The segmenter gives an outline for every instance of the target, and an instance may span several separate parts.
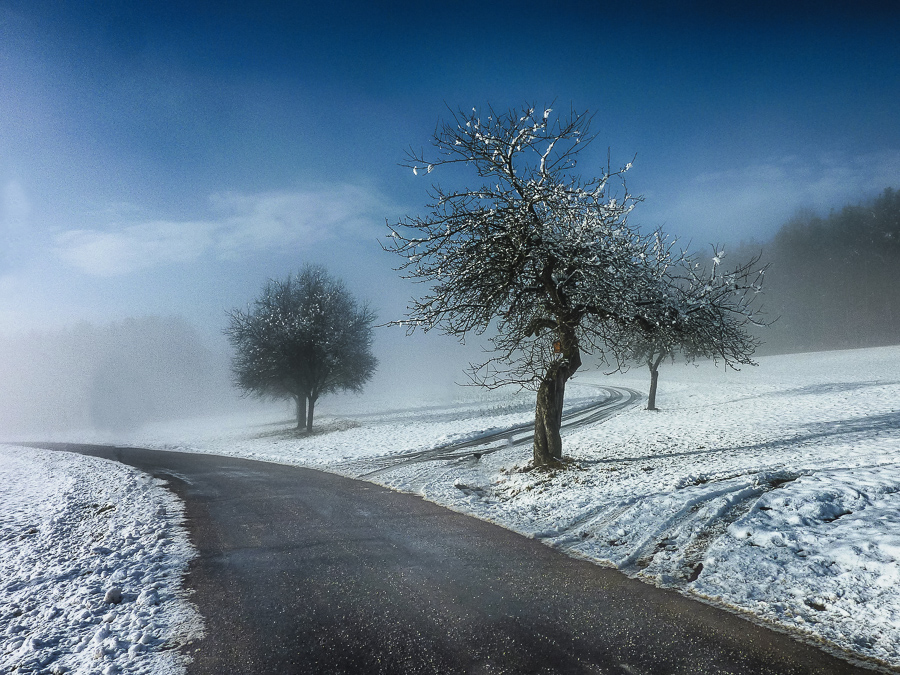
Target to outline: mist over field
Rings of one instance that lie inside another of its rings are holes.
[[[184,317],[150,317],[130,318],[101,325],[84,322],[52,330],[9,333],[0,337],[0,437],[7,438],[73,431],[117,432],[133,431],[149,423],[246,412],[262,406],[282,408],[288,417],[292,412],[289,403],[243,397],[232,382],[230,349],[208,338]],[[453,340],[439,336],[406,336],[401,328],[380,328],[376,335],[380,369],[361,395],[345,394],[322,398],[323,409],[346,411],[361,407],[393,408],[454,399],[468,393],[456,385],[466,380],[463,370],[469,358],[479,358],[480,347],[462,347]]]
[[[6,435],[85,429],[116,431],[133,429],[147,422],[176,417],[187,417],[236,408],[240,403],[230,383],[226,360],[204,346],[196,330],[181,318],[143,317],[102,325],[83,322],[61,329],[0,336],[0,429]]]
[[[9,332],[0,338],[0,430],[6,437],[81,430],[105,432],[132,431],[148,423],[246,411],[262,405],[281,407],[287,417],[292,413],[289,403],[244,399],[233,385],[230,368],[231,350],[221,337],[221,326],[195,325],[186,318],[149,316],[101,324],[82,322],[58,329]],[[730,247],[726,260],[732,265],[758,253],[770,265],[762,297],[765,320],[775,322],[756,331],[763,342],[759,354],[770,354],[891,345],[900,342],[900,194],[888,188],[880,196],[825,214],[803,211],[782,225],[770,241]],[[321,410],[347,414],[359,409],[395,409],[476,396],[476,392],[459,386],[468,382],[465,368],[484,357],[480,343],[461,345],[454,339],[437,333],[408,335],[403,327],[380,325],[375,331],[374,351],[380,366],[362,394],[324,396]],[[402,316],[399,307],[388,308],[378,325]],[[606,370],[596,355],[585,362]]]

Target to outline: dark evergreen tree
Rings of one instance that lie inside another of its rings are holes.
[[[875,199],[834,211],[823,217],[810,212],[800,212],[781,228],[765,249],[766,259],[772,263],[767,296],[770,313],[781,318],[766,338],[768,352],[789,352],[866,347],[900,343],[900,286],[897,282],[897,272],[900,268],[900,193],[887,189]]]

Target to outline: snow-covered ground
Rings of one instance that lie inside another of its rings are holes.
[[[181,590],[182,575],[194,553],[182,524],[183,505],[148,475],[110,461],[66,453],[0,445],[0,673],[141,674],[183,673],[182,659],[172,647],[202,636],[202,619]]]
[[[621,569],[626,574],[739,611],[823,645],[846,650],[900,670],[900,382],[900,347],[760,358],[760,367],[727,373],[710,365],[662,367],[657,413],[631,407],[608,421],[567,433],[563,450],[573,460],[569,470],[553,472],[524,471],[531,448],[493,443],[500,450],[491,454],[403,464],[369,478],[382,484],[420,494],[433,501],[530,535],[572,554]],[[419,451],[533,420],[533,394],[485,395],[469,389],[477,400],[391,412],[354,408],[352,400],[317,418],[322,432],[298,437],[286,415],[160,426],[116,441],[166,449],[215,453],[310,466],[357,477],[386,464],[379,457]],[[621,386],[646,391],[649,376],[644,368],[619,376],[581,372],[569,389],[568,405],[582,405],[598,395],[598,386]]]

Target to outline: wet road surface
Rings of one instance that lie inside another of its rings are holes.
[[[218,456],[111,447],[43,444],[124,462],[165,480],[186,505],[187,527],[200,555],[192,563],[185,581],[206,622],[207,637],[184,649],[194,659],[187,672],[194,675],[324,673],[560,673],[659,674],[872,673],[816,649],[727,613],[566,555],[508,530],[452,512],[415,496],[393,492],[375,485],[306,469]]]

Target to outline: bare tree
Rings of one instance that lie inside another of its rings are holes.
[[[482,185],[451,190],[434,184],[427,216],[406,218],[393,227],[383,247],[405,258],[399,269],[404,277],[432,284],[428,293],[410,305],[408,330],[437,328],[460,339],[489,332],[495,355],[482,363],[470,365],[472,382],[491,388],[511,383],[537,390],[534,453],[535,465],[554,464],[561,458],[560,424],[566,383],[582,364],[582,350],[603,352],[612,324],[638,326],[643,320],[639,299],[648,279],[642,255],[649,242],[627,224],[627,217],[638,200],[626,192],[623,177],[630,164],[616,172],[604,171],[599,178],[584,181],[574,174],[578,153],[590,143],[588,116],[573,112],[563,119],[548,109],[531,107],[499,114],[490,109],[484,117],[475,110],[455,113],[434,132],[434,158],[410,151],[407,164],[416,174],[457,166],[473,168]],[[609,181],[621,178],[622,196],[612,194]]]
[[[322,266],[308,265],[299,273],[281,280],[268,280],[260,296],[246,311],[234,310],[229,313],[230,321],[225,333],[236,350],[232,365],[236,385],[246,393],[262,397],[293,398],[296,404],[297,428],[312,429],[315,404],[320,396],[342,390],[360,391],[374,373],[377,362],[371,351],[374,314],[365,303],[359,305],[341,281],[331,277]]]
[[[633,343],[633,334],[653,335],[661,319],[672,312],[669,268],[683,260],[659,235],[643,236],[626,221],[639,199],[628,194],[623,177],[631,163],[614,172],[608,166],[597,179],[583,180],[574,172],[578,155],[591,141],[588,115],[573,112],[563,119],[548,108],[528,107],[499,114],[493,110],[454,113],[434,131],[432,156],[410,150],[406,165],[419,175],[440,169],[454,177],[456,168],[474,170],[481,185],[455,188],[432,185],[428,215],[404,218],[393,227],[382,247],[405,258],[398,271],[406,278],[430,284],[430,290],[410,305],[407,320],[395,322],[426,331],[436,328],[459,339],[488,333],[494,355],[484,362],[469,365],[472,383],[490,387],[512,384],[536,389],[534,465],[556,465],[562,457],[560,430],[566,383],[582,365],[582,350],[622,363]],[[700,305],[687,313],[693,317],[734,298],[717,292],[745,279],[718,276],[696,299]],[[621,197],[611,190],[612,179],[621,184]]]
[[[751,358],[761,341],[747,330],[748,325],[765,326],[769,323],[761,319],[757,302],[767,266],[759,266],[759,255],[729,270],[723,265],[725,251],[714,246],[712,257],[708,261],[682,251],[674,256],[672,250],[674,243],[666,245],[662,233],[656,232],[654,245],[649,249],[654,255],[647,258],[649,272],[657,281],[657,298],[644,305],[644,322],[637,331],[618,326],[617,344],[634,360],[647,364],[651,375],[647,409],[656,410],[656,397],[660,364],[680,354],[687,363],[700,358],[712,359],[734,369],[741,365],[756,365]]]

